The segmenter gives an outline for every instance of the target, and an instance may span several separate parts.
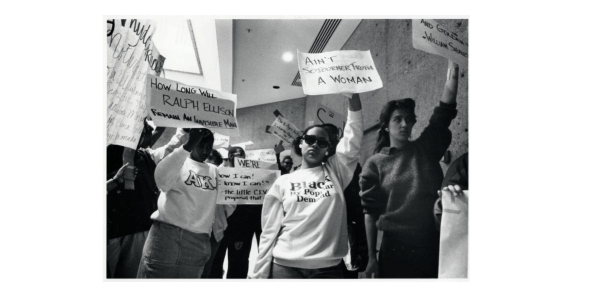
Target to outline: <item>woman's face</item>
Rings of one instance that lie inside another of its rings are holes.
[[[325,156],[328,149],[328,147],[323,148],[318,146],[318,142],[325,141],[329,143],[329,135],[325,129],[318,127],[316,127],[311,129],[306,133],[305,138],[301,143],[301,147],[303,159],[309,164],[313,165],[320,164]],[[312,137],[316,137],[317,140],[321,140],[315,142],[310,145],[306,143],[306,136]]]
[[[396,109],[392,114],[389,121],[388,126],[390,138],[390,141],[404,142],[408,142],[411,135],[413,126],[416,122],[415,116],[404,109]]]

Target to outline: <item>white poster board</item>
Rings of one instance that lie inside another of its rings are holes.
[[[276,163],[276,158],[274,149],[258,149],[254,150],[249,150],[245,151],[246,153],[246,159],[257,160],[268,162]]]
[[[334,51],[314,54],[297,52],[298,62],[302,83],[304,93],[308,95],[341,94],[361,93],[378,89],[382,87],[382,81],[376,69],[369,51],[343,50],[345,51]]]
[[[277,116],[275,120],[270,127],[269,132],[275,135],[287,143],[291,145],[296,138],[302,136],[302,132],[293,124],[286,119],[281,116]]]
[[[241,158],[234,157],[234,167],[239,168],[261,169],[270,170],[278,170],[278,166],[276,163],[268,162],[258,160],[254,160]]]
[[[200,87],[187,85],[171,80],[151,75],[147,75],[147,91],[150,97],[150,115],[157,126],[192,128],[207,128],[228,136],[238,136],[238,127],[236,117],[236,108],[237,96],[229,93]]]
[[[221,148],[227,149],[229,146],[229,136],[226,136],[215,132],[213,135],[214,137],[213,149],[216,149],[214,150]]]
[[[147,115],[146,78],[147,73],[159,74],[165,61],[164,57],[159,54],[151,39],[156,27],[155,22],[151,20],[140,20],[132,19],[126,20],[112,19],[107,21],[107,145],[113,144],[136,149],[144,124],[144,119]]]
[[[244,168],[218,167],[219,172],[217,204],[263,204],[264,197],[275,181],[280,175],[280,170],[274,170],[250,169]]]
[[[440,241],[439,272],[439,278],[468,278],[468,208],[469,194],[467,189],[461,196],[455,197],[448,191],[442,191],[442,204],[443,210],[440,228]]]
[[[466,66],[468,62],[468,43],[463,37],[459,37],[456,33],[450,31],[440,25],[432,19],[413,19],[412,24],[412,33],[413,47],[416,49],[442,56],[462,66]]]

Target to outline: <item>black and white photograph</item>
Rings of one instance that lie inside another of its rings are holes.
[[[107,35],[106,52],[106,169],[106,279],[388,279],[468,279],[468,239],[469,57],[468,18],[285,18],[261,18],[106,18]]]

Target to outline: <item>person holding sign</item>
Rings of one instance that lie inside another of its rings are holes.
[[[362,204],[364,209],[369,255],[369,260],[365,272],[367,277],[396,278],[438,278],[439,235],[430,212],[438,196],[437,191],[442,183],[443,175],[439,162],[451,143],[452,135],[449,129],[450,123],[457,116],[456,101],[458,81],[458,66],[449,60],[448,69],[448,77],[439,106],[435,108],[427,126],[417,140],[410,141],[411,132],[416,121],[414,100],[410,99],[392,100],[385,105],[380,116],[380,129],[374,155],[367,160],[364,166],[360,181]],[[376,254],[377,230],[384,231],[378,259]]]
[[[203,163],[211,153],[214,140],[212,132],[207,129],[189,129],[189,138],[183,146],[176,149],[158,164],[155,171],[155,179],[157,187],[162,191],[158,200],[158,209],[150,216],[154,220],[144,246],[142,258],[137,274],[137,278],[200,278],[204,266],[210,255],[210,235],[214,220],[217,194],[217,169],[213,164]]]
[[[336,155],[330,156],[328,149],[332,142],[332,137],[322,125],[314,125],[307,128],[302,135],[295,140],[293,148],[296,154],[302,157],[302,164],[299,170],[279,177],[265,196],[262,214],[262,234],[254,271],[249,278],[343,278],[342,258],[349,254],[349,243],[346,208],[343,191],[351,181],[358,159],[363,132],[360,97],[356,93],[349,100],[348,122],[343,137],[337,146]]]

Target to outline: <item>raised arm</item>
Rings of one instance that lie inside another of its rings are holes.
[[[363,133],[363,127],[361,109],[362,109],[359,94],[353,94],[352,98],[348,98],[348,115],[346,124],[344,128],[344,135],[340,140],[336,148],[336,153],[331,157],[328,160],[336,171],[336,175],[344,188],[348,185],[351,180],[359,158],[360,157],[359,152],[362,141]]]
[[[452,104],[456,103],[457,92],[458,86],[458,75],[459,69],[458,64],[448,60],[448,69],[447,80],[443,92],[441,101],[448,104]]]

